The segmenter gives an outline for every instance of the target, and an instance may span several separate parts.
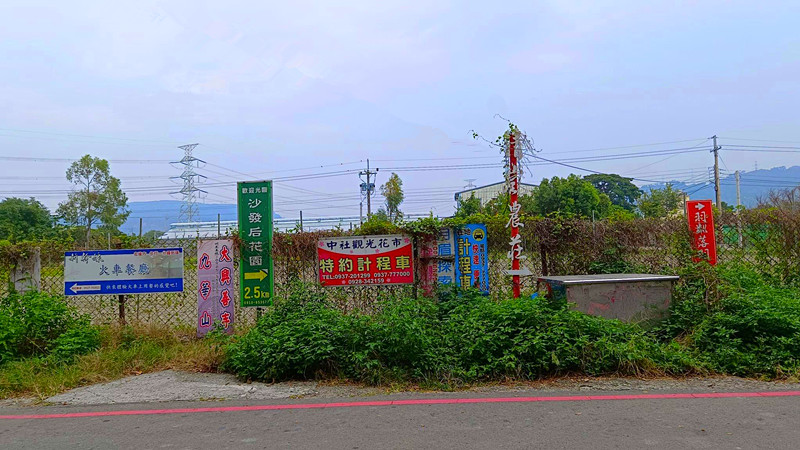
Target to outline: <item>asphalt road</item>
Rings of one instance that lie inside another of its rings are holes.
[[[320,400],[308,399],[261,402],[209,401],[111,405],[87,407],[63,406],[0,408],[0,449],[30,448],[43,449],[82,448],[245,448],[320,448],[343,449],[404,448],[545,448],[549,449],[602,448],[800,449],[800,393],[779,397],[676,398],[643,398],[629,392],[602,392],[603,396],[628,395],[619,399],[592,399],[571,393],[547,392],[557,401],[542,401],[541,397],[515,402],[499,400],[482,403],[426,404],[430,399],[485,399],[493,396],[471,393],[379,396],[353,399],[325,399],[326,405],[319,405]],[[8,415],[74,414],[82,412],[155,410],[162,412],[104,416],[9,419]],[[233,408],[244,406],[287,405],[291,408],[316,403],[314,408],[258,410],[228,410],[212,412],[192,412],[194,408]],[[411,399],[418,404],[387,404],[381,401]],[[540,396],[540,391],[516,392],[515,397]],[[353,407],[352,402],[371,402]],[[176,413],[162,410],[184,408]]]

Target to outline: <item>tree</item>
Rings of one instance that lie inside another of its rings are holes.
[[[131,213],[127,209],[127,198],[120,188],[120,179],[111,176],[108,161],[86,155],[79,160],[73,163],[66,172],[66,178],[78,188],[68,194],[67,200],[59,205],[57,212],[69,225],[85,227],[86,231],[86,243],[89,243],[92,227],[96,225],[101,229],[115,233]]]
[[[143,239],[150,241],[154,241],[159,239],[164,233],[164,231],[156,230],[149,230],[143,234]]]
[[[28,199],[14,198],[8,198],[0,202],[0,239],[8,240],[13,243],[24,240],[40,238],[44,237],[52,228],[52,222],[49,210],[43,204],[32,198]]]
[[[591,183],[573,174],[565,178],[554,177],[550,180],[545,179],[528,195],[520,197],[523,211],[544,216],[555,214],[573,215],[586,218],[593,217],[606,217],[611,206],[611,202],[608,196],[599,192]]]
[[[593,174],[583,177],[588,181],[601,193],[608,195],[612,203],[629,211],[634,211],[636,200],[642,195],[642,191],[632,183],[632,178],[628,178],[615,174]]]
[[[385,184],[381,186],[381,193],[385,198],[386,212],[390,221],[395,222],[402,218],[402,214],[399,209],[399,205],[404,201],[404,194],[402,188],[402,181],[396,173],[392,173],[389,179]]]
[[[509,196],[508,192],[501,192],[500,194],[486,202],[482,207],[482,213],[493,216],[505,216],[509,215]]]
[[[479,198],[475,197],[474,192],[466,199],[459,198],[455,215],[455,217],[464,218],[480,213],[483,209]]]
[[[758,199],[758,208],[777,208],[785,212],[795,212],[800,211],[800,186],[792,188],[780,189],[776,190],[774,189],[770,190],[766,196]]]
[[[381,207],[374,213],[372,215],[369,219],[369,220],[373,220],[377,222],[387,222],[391,223],[389,216],[384,208]]]
[[[665,217],[675,212],[683,205],[684,195],[682,191],[673,189],[671,184],[667,184],[665,188],[661,189],[652,189],[643,193],[641,197],[637,200],[637,207],[642,216],[646,218],[656,218]]]

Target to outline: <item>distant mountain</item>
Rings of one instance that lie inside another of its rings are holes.
[[[771,189],[784,189],[800,185],[800,165],[790,167],[777,167],[770,169],[764,169],[746,172],[740,172],[741,198],[742,204],[747,207],[752,207],[757,205],[759,198],[763,198]],[[689,193],[690,199],[715,199],[715,191],[714,186],[713,182],[689,184],[678,181],[671,182],[673,188]],[[735,174],[731,173],[721,178],[721,195],[722,201],[731,205],[736,205],[736,187]],[[653,188],[663,188],[665,183],[644,185],[642,189],[646,191]]]
[[[180,222],[180,209],[183,202],[175,200],[160,200],[162,201],[139,202],[132,202],[127,205],[131,213],[126,221],[120,229],[125,233],[134,234],[139,232],[139,220],[142,219],[144,232],[151,230],[167,231],[172,223]],[[194,221],[201,222],[210,222],[217,221],[219,213],[221,221],[230,221],[237,220],[235,204],[197,204],[198,214]],[[276,214],[276,218],[281,217]]]

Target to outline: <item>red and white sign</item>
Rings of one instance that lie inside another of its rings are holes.
[[[526,258],[522,253],[523,250],[521,237],[519,233],[519,228],[524,226],[520,219],[521,205],[518,201],[519,187],[519,180],[521,173],[519,162],[522,158],[522,148],[519,133],[515,131],[508,134],[508,145],[506,149],[506,156],[508,163],[508,169],[506,172],[506,178],[507,188],[509,195],[509,219],[505,227],[510,228],[511,238],[509,244],[511,248],[507,255],[511,259],[512,287],[512,293],[514,298],[519,298],[521,293],[520,276],[520,260]]]
[[[404,284],[412,284],[414,280],[413,247],[410,237],[400,235],[377,235],[369,236],[334,237],[323,239],[318,242],[318,271],[320,283],[324,286],[387,285]]]
[[[714,221],[711,200],[695,200],[687,202],[687,210],[688,222],[693,238],[692,247],[699,253],[704,254],[704,257],[699,255],[692,259],[696,262],[707,260],[711,265],[715,265],[717,261]]]
[[[215,324],[221,325],[228,334],[233,333],[234,317],[234,302],[235,292],[231,285],[231,275],[233,271],[233,240],[204,240],[198,242],[198,314],[197,333],[198,337],[204,336],[214,328]]]

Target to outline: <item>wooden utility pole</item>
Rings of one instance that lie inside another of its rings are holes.
[[[716,201],[716,205],[719,212],[722,213],[721,195],[720,182],[719,159],[719,150],[720,148],[717,144],[717,136],[715,135],[712,137],[713,141],[714,165],[714,177],[715,183]]]

